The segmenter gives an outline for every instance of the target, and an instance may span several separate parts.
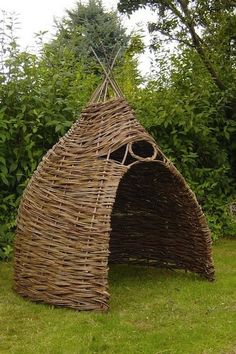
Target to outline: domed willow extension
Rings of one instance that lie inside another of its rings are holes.
[[[14,288],[19,294],[32,300],[60,306],[65,306],[80,310],[105,310],[109,309],[108,274],[109,264],[126,263],[192,271],[201,275],[211,281],[214,277],[214,267],[212,257],[211,235],[204,215],[193,193],[182,176],[171,162],[167,159],[154,140],[138,122],[133,111],[125,100],[112,74],[104,69],[105,77],[102,83],[93,94],[91,101],[71,128],[43,158],[24,192],[18,212],[17,228],[15,244],[14,277]]]

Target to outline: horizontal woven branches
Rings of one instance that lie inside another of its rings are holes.
[[[137,121],[133,112],[110,77],[110,71],[105,71],[105,78],[103,84],[95,92],[89,105],[84,109],[79,120],[75,122],[68,132],[45,156],[34,173],[23,195],[18,214],[16,239],[15,243],[14,288],[18,293],[35,301],[40,301],[59,306],[66,306],[79,310],[106,310],[109,306],[108,271],[108,263],[127,263],[193,271],[210,280],[214,278],[210,232],[203,213],[193,193],[181,175],[174,166],[165,156],[152,138]],[[107,84],[115,91],[116,97],[106,101]]]

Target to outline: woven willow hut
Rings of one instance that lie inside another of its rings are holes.
[[[108,265],[114,263],[125,263],[186,270],[198,273],[209,280],[213,280],[214,272],[212,257],[210,232],[202,211],[194,195],[177,169],[165,156],[153,139],[138,122],[132,110],[124,99],[115,81],[106,75],[105,80],[95,92],[90,103],[83,111],[79,120],[75,122],[66,135],[45,155],[31,179],[23,195],[18,214],[16,239],[15,243],[14,288],[20,294],[33,300],[60,306],[66,306],[80,310],[105,310],[109,307],[108,278]],[[106,97],[111,87],[115,94],[110,100]]]

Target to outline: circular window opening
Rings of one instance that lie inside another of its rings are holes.
[[[143,158],[148,158],[153,157],[155,152],[154,148],[152,144],[144,140],[140,140],[132,143],[131,149],[134,155]]]

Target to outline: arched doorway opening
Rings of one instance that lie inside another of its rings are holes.
[[[209,249],[210,232],[200,207],[191,191],[182,177],[175,168],[160,161],[151,161],[149,162],[138,162],[133,164],[122,178],[117,189],[116,200],[113,207],[111,218],[110,253],[109,262],[118,264],[127,263],[160,267],[190,270],[200,274],[212,281],[213,273],[212,259]]]

